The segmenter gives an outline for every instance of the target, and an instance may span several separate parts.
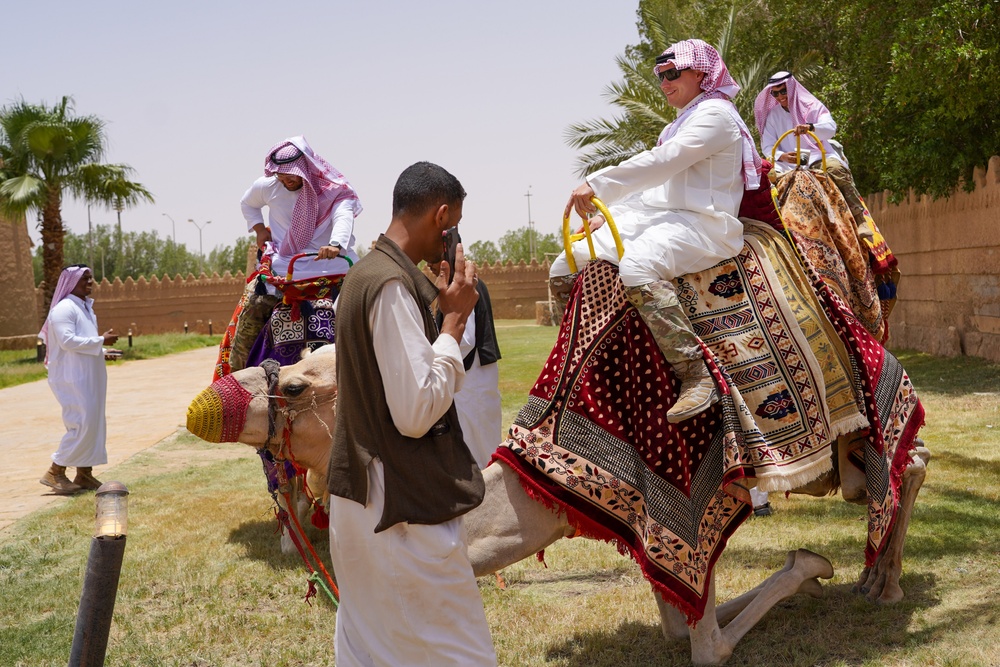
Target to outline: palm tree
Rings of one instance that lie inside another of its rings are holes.
[[[693,31],[683,20],[683,13],[675,11],[669,2],[655,3],[641,3],[639,11],[641,30],[645,38],[641,44],[628,48],[625,55],[617,57],[616,62],[625,80],[610,84],[604,94],[612,104],[621,108],[625,113],[610,120],[600,119],[570,125],[563,134],[567,144],[574,148],[587,149],[577,159],[577,175],[582,176],[604,167],[615,165],[652,146],[664,126],[676,118],[676,110],[667,104],[656,76],[652,72],[655,56],[663,52],[668,46],[689,36]],[[773,50],[757,44],[757,56],[730,69],[731,74],[741,87],[741,91],[733,102],[753,133],[753,104],[756,95],[776,68],[777,56]],[[736,1],[713,41],[723,60],[729,64],[739,20]],[[820,56],[819,52],[810,52],[798,61],[795,68],[798,79],[815,75],[819,68]]]
[[[60,103],[53,106],[29,104],[23,100],[0,109],[0,208],[14,219],[21,219],[30,210],[40,212],[45,290],[45,309],[47,309],[63,266],[63,242],[65,233],[61,216],[61,204],[65,192],[88,203],[129,208],[141,202],[153,202],[153,196],[144,186],[129,179],[134,170],[128,164],[105,164],[101,162],[107,143],[104,121],[95,116],[74,116],[71,97],[63,97]]]

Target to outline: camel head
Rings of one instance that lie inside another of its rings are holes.
[[[201,392],[190,404],[187,413],[187,429],[193,434],[209,442],[239,442],[258,448],[266,447],[276,454],[282,445],[282,437],[286,425],[291,424],[291,451],[295,459],[304,467],[325,473],[335,419],[336,394],[335,347],[331,344],[307,355],[296,364],[279,368],[275,394],[281,399],[269,399],[269,381],[264,367],[245,368],[220,379]],[[278,401],[272,436],[268,437],[269,401]]]

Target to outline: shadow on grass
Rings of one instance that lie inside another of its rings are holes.
[[[893,352],[906,370],[918,392],[922,390],[955,396],[979,392],[1000,392],[1000,365],[980,358],[968,357],[945,358],[908,350]]]
[[[907,631],[915,611],[938,605],[933,576],[910,576],[908,583],[908,597],[897,605],[883,606],[869,603],[862,597],[851,593],[849,584],[825,587],[825,597],[819,600],[798,596],[779,603],[741,640],[727,664],[742,665],[795,666],[822,665],[844,662],[851,664],[881,664],[886,655],[912,644],[915,639],[926,641],[936,639],[938,634],[961,632],[964,627],[982,624],[983,609],[970,608],[954,618],[954,625],[934,627],[913,634]],[[550,646],[545,658],[572,667],[623,665],[628,667],[690,665],[690,642],[664,639],[659,626],[628,622],[603,631],[576,633],[571,638]]]
[[[306,573],[306,568],[302,558],[297,551],[287,554],[282,553],[280,546],[280,537],[277,531],[277,520],[245,521],[231,531],[228,539],[230,543],[243,545],[246,550],[246,557],[255,560],[267,563],[276,570],[288,570],[301,569]],[[303,526],[316,552],[322,560],[325,567],[332,572],[329,560],[329,545],[327,532]]]

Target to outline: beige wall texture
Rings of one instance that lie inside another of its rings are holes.
[[[136,281],[129,277],[123,282],[117,278],[111,284],[105,279],[96,285],[92,294],[99,327],[102,332],[112,328],[120,335],[125,335],[131,328],[135,335],[184,331],[185,322],[190,332],[209,333],[210,321],[213,333],[223,332],[247,283],[241,271],[234,276],[228,272],[223,276],[214,275],[197,278],[193,275],[146,279],[142,276]],[[43,296],[40,288],[37,292],[38,304],[42,303]]]
[[[977,169],[974,176],[975,190],[969,193],[959,189],[945,200],[911,196],[899,204],[887,204],[888,193],[873,195],[867,199],[871,213],[898,260],[902,275],[897,302],[890,318],[890,347],[914,349],[942,356],[970,355],[1000,362],[1000,204],[1000,157],[994,156],[986,169]]]
[[[4,288],[3,306],[0,310],[0,349],[13,349],[34,348],[36,335],[40,327],[36,309],[35,291],[31,255],[31,243],[28,233],[25,217],[15,221],[0,216],[0,248],[4,248],[4,261],[0,263],[0,275]]]

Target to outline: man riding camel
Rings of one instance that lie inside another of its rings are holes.
[[[806,132],[813,132],[822,142],[826,154],[827,174],[835,183],[847,202],[861,238],[871,240],[874,232],[865,220],[865,205],[856,187],[841,144],[833,139],[838,126],[827,108],[786,70],[774,74],[755,100],[754,112],[756,125],[761,137],[761,148],[765,156],[770,156],[773,150],[777,155],[775,169],[780,174],[791,170],[799,159],[796,153],[796,137],[799,137],[800,147],[807,154],[806,165],[813,166],[821,162],[822,155],[816,143]],[[779,137],[790,131],[795,132],[779,142]]]
[[[626,249],[620,263],[611,231],[599,215],[590,219],[596,257],[616,263],[630,302],[637,308],[681,382],[679,398],[667,414],[673,424],[700,413],[718,400],[718,393],[704,360],[701,345],[680,305],[671,280],[683,274],[700,271],[739,253],[743,245],[743,226],[736,217],[744,192],[758,188],[761,161],[749,132],[731,100],[740,90],[717,51],[703,40],[694,39],[677,42],[657,57],[654,69],[668,103],[679,110],[678,118],[663,129],[654,147],[619,164],[593,173],[572,194],[564,215],[574,208],[582,217],[597,211],[590,200],[595,195],[608,204]],[[553,294],[565,303],[574,280],[564,252],[553,264],[549,274]],[[585,241],[573,245],[574,259],[579,266],[591,258]]]
[[[248,230],[255,233],[257,246],[270,261],[274,275],[285,276],[291,258],[298,253],[318,253],[314,261],[295,263],[296,279],[344,272],[343,261],[334,266],[332,260],[342,256],[356,262],[354,227],[355,217],[363,211],[358,196],[346,178],[313,150],[303,136],[296,136],[278,143],[268,153],[265,159],[264,176],[256,180],[242,197],[241,206]],[[275,288],[269,284],[266,295],[250,293],[238,319],[229,360],[230,371],[242,369],[258,334],[281,297],[275,294]],[[262,209],[267,206],[269,226],[265,225]]]

